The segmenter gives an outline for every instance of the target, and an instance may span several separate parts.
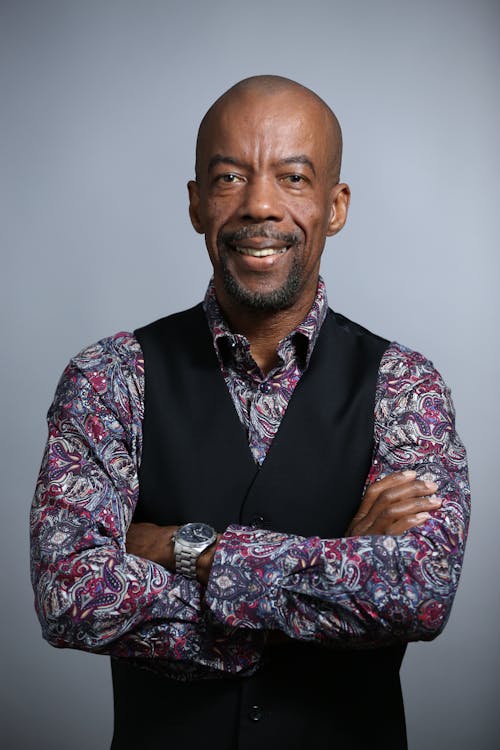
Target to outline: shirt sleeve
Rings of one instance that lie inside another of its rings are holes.
[[[366,485],[389,473],[406,469],[415,469],[419,478],[435,480],[443,505],[432,513],[429,521],[398,536],[365,536],[334,539],[308,538],[237,526],[228,527],[217,548],[206,594],[207,604],[218,621],[237,628],[278,630],[293,638],[349,647],[369,647],[397,641],[428,640],[439,634],[446,623],[459,580],[469,519],[469,490],[465,450],[455,430],[454,410],[449,390],[431,363],[419,354],[393,343],[382,357],[376,394],[373,462]]]
[[[258,660],[258,641],[247,632],[226,631],[209,623],[201,599],[201,587],[196,581],[171,573],[154,562],[126,553],[126,535],[138,498],[138,470],[141,455],[144,382],[142,351],[132,334],[120,334],[86,349],[71,361],[60,380],[48,417],[49,434],[31,511],[31,566],[36,608],[45,638],[55,647],[69,647],[146,661],[160,669],[172,662],[177,670],[180,662],[208,671],[236,672],[249,667]]]

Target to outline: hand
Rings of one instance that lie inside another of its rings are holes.
[[[153,561],[172,571],[175,571],[174,546],[172,540],[173,535],[180,526],[160,526],[152,523],[144,522],[140,523],[132,523],[129,528],[126,539],[126,551],[131,554]]]
[[[396,535],[401,534],[413,527],[424,524],[430,517],[430,511],[438,509],[443,501],[432,494],[439,488],[436,483],[425,480],[416,480],[416,471],[405,471],[389,475],[369,486],[365,493],[359,509],[348,528],[345,536],[379,535],[377,534]]]

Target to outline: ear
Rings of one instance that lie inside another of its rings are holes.
[[[331,199],[331,203],[330,220],[326,231],[327,236],[332,236],[339,232],[343,227],[346,221],[347,217],[350,200],[350,187],[345,183],[339,183],[332,188]]]
[[[204,234],[203,224],[200,217],[200,204],[199,185],[197,181],[190,180],[187,184],[189,196],[189,213],[192,225],[197,233]]]

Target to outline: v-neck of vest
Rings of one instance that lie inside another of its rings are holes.
[[[188,311],[170,316],[135,332],[145,353],[145,409],[138,514],[157,523],[173,523],[202,518],[221,528],[235,522],[252,525],[252,518],[265,517],[266,527],[293,533],[337,535],[342,532],[359,504],[370,462],[373,445],[373,411],[377,373],[381,356],[388,343],[329,310],[319,333],[308,367],[297,384],[265,459],[259,467],[249,448],[247,432],[240,420],[221,370],[206,317],[201,304]]]
[[[319,379],[324,379],[326,375],[322,368],[323,361],[329,357],[324,347],[334,346],[335,323],[333,310],[329,310],[321,328],[307,368],[300,378],[292,394],[273,439],[261,464],[255,461],[245,433],[245,446],[248,457],[255,471],[254,481],[259,475],[264,473],[272,462],[274,455],[280,450],[280,446],[286,439],[285,433],[289,431],[289,423],[299,422],[303,424],[305,420],[309,420],[311,405],[311,396],[313,401],[317,402],[315,385]],[[232,396],[222,373],[213,342],[212,334],[207,322],[207,331],[205,356],[214,369],[215,378],[223,388],[226,397],[224,400],[229,407],[233,417],[232,422],[236,421],[240,432],[246,433],[244,426],[240,421]],[[200,311],[205,319],[202,305],[198,305]]]

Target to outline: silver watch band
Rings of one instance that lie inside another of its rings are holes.
[[[195,522],[185,524],[179,528],[173,536],[174,546],[175,568],[176,572],[180,573],[187,577],[193,578],[197,578],[196,564],[199,556],[216,541],[217,536],[214,528],[207,524]]]
[[[196,578],[196,563],[201,552],[195,549],[183,547],[181,544],[177,543],[175,550],[175,559],[176,571],[188,577]]]

